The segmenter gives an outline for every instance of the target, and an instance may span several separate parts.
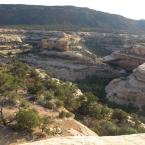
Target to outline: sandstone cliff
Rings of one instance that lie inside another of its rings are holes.
[[[8,54],[15,54],[19,53],[22,55],[16,55],[18,59],[19,59],[37,67],[43,68],[49,72],[62,79],[69,80],[73,80],[86,78],[88,76],[93,75],[97,75],[100,77],[115,77],[120,75],[118,70],[113,69],[113,68],[106,64],[102,63],[102,59],[101,57],[117,50],[123,50],[127,51],[133,43],[136,45],[142,44],[143,45],[145,44],[144,40],[145,36],[143,35],[121,34],[105,33],[91,32],[73,32],[51,31],[38,30],[8,29],[0,29],[0,36],[1,40],[0,45],[0,53],[7,55]],[[120,65],[130,69],[134,68],[140,64],[144,62],[144,58],[139,56],[139,53],[143,54],[143,49],[131,49],[132,53],[136,52],[137,56],[130,57],[130,55],[118,52],[118,54],[115,53],[111,55],[111,61],[109,57],[109,62],[113,62],[120,64]],[[108,63],[108,59],[106,59],[105,63]]]
[[[0,36],[1,40],[0,42],[2,46],[4,46],[8,44],[8,43],[15,44],[15,46],[20,46],[26,44],[33,46],[36,50],[36,47],[47,48],[52,48],[58,46],[58,50],[59,49],[59,44],[66,48],[70,50],[69,48],[76,48],[81,49],[82,47],[84,48],[88,48],[88,50],[96,54],[96,55],[100,55],[99,52],[103,50],[102,54],[103,53],[109,52],[109,53],[120,50],[125,50],[133,46],[137,46],[142,45],[144,46],[145,42],[145,35],[138,35],[122,33],[115,33],[117,34],[111,33],[91,32],[72,32],[54,31],[40,30],[12,29],[6,29],[0,28]],[[137,49],[132,51],[136,51],[142,52],[142,49],[141,51],[137,48]],[[61,47],[60,47],[61,50],[63,48]]]
[[[118,104],[125,105],[131,105],[140,108],[144,107],[145,103],[145,63],[144,63],[134,70],[132,74],[125,78],[114,79],[114,80],[110,82],[110,83],[106,88],[107,97],[109,101],[114,102]]]
[[[139,66],[140,65],[145,62],[145,46],[143,45],[136,45],[134,46],[121,51],[116,51],[111,54],[111,55],[104,57],[103,62],[114,65],[121,67],[127,70],[131,70]]]
[[[80,45],[79,44],[79,43],[81,39],[79,36],[80,35],[73,34],[69,35],[71,34],[67,34],[63,32],[57,32],[57,34],[56,32],[54,36],[53,32],[51,36],[47,36],[43,38],[42,39],[39,43],[38,41],[38,44],[41,50],[42,49],[54,50],[63,51],[71,50],[75,49],[75,50],[80,48],[81,50],[82,46]]]

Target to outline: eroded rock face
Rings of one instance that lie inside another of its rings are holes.
[[[143,45],[137,45],[133,47],[129,50],[129,53],[134,54],[140,56],[145,56],[145,46]]]
[[[127,70],[132,70],[140,65],[145,62],[145,46],[141,45],[137,45],[135,46],[134,46],[130,48],[126,49],[122,51],[116,51],[111,54],[111,55],[104,57],[103,62],[110,64],[116,65],[123,68]]]
[[[34,30],[14,29],[2,29],[1,27],[0,32],[0,37],[2,42],[3,40],[3,45],[6,45],[8,41],[9,42],[15,42],[16,46],[17,46],[18,42],[20,44],[28,44],[37,47],[52,49],[53,48],[57,48],[61,50],[64,49],[70,50],[70,47],[72,50],[72,47],[75,48],[81,49],[81,45],[79,45],[79,42],[83,43],[83,47],[90,47],[90,50],[94,49],[93,53],[94,52],[97,54],[96,48],[100,51],[103,49],[109,51],[110,53],[115,51],[118,50],[123,50],[129,48],[133,45],[144,45],[145,43],[145,35],[141,35],[125,34],[127,33],[121,34],[108,33],[94,32],[70,32],[54,31]],[[142,48],[140,46],[141,50],[137,49],[132,51],[139,53],[142,52]]]
[[[5,29],[0,29],[0,53],[6,55],[9,53],[14,54],[25,52],[29,51],[31,49],[31,45],[23,41],[25,39],[25,35],[24,37],[23,32],[21,34],[21,30],[20,32],[14,29],[15,30]]]
[[[114,102],[118,104],[125,105],[131,105],[140,109],[145,106],[145,63],[134,69],[134,70],[132,74],[125,78],[115,79],[109,83],[109,84],[106,88],[107,97],[109,101]]]
[[[134,42],[136,45],[140,44],[144,45],[145,41],[144,40],[145,36],[143,35],[137,36],[139,35],[123,34],[104,33],[92,32],[69,32],[55,31],[33,30],[26,30],[18,29],[20,30],[12,29],[0,29],[0,36],[1,40],[0,45],[0,53],[7,54],[10,52],[14,54],[21,53],[23,55],[17,55],[17,58],[37,67],[42,68],[62,79],[74,81],[73,80],[83,79],[88,76],[97,75],[100,77],[108,76],[106,77],[114,77],[118,76],[118,71],[109,66],[103,63],[102,62],[100,51],[102,51],[103,55],[106,54],[106,51],[113,52],[117,50],[127,50],[130,46],[130,42]],[[145,61],[144,57],[141,60],[139,56],[131,57],[133,56],[125,55],[120,53],[112,56],[113,60],[126,68],[132,69]],[[132,49],[132,54],[134,51],[137,55],[138,53],[144,54],[144,50],[140,47],[140,49]],[[26,51],[28,53],[22,53]]]
[[[107,65],[102,63],[100,58],[97,58],[95,54],[91,53],[84,45],[83,43],[88,35],[92,35],[93,34],[82,32],[68,32],[52,31],[30,30],[31,31],[26,30],[4,29],[0,29],[0,37],[2,37],[3,42],[1,42],[2,46],[0,50],[3,54],[7,54],[9,52],[17,53],[21,52],[25,52],[23,48],[23,46],[32,46],[32,47],[27,53],[23,53],[19,55],[16,55],[18,59],[19,59],[36,67],[45,69],[56,77],[66,80],[70,80],[72,81],[86,78],[88,76],[97,75],[102,77],[106,76],[113,77],[117,75],[118,77],[118,72],[117,72]],[[3,50],[2,47],[6,47]]]
[[[75,49],[79,47],[80,48],[82,47],[78,45],[80,44],[78,44],[81,39],[79,36],[80,35],[73,34],[69,35],[71,34],[67,34],[63,32],[58,32],[58,35],[56,32],[56,35],[49,36],[42,38],[43,39],[39,42],[38,46],[39,44],[40,49],[49,49],[47,50],[51,49],[50,50],[56,49],[54,50],[64,51],[73,50],[75,47]]]
[[[89,76],[96,75],[100,77],[114,78],[114,76],[118,76],[119,74],[120,73],[109,66],[105,64],[104,64],[100,61],[94,61],[91,57],[82,55],[83,54],[78,54],[71,51],[63,52],[45,51],[46,52],[42,51],[34,55],[33,53],[27,55],[21,55],[19,58],[19,59],[36,67],[41,68],[45,70],[49,73],[54,75],[56,77],[61,79],[66,80],[72,81],[79,80],[83,79]]]

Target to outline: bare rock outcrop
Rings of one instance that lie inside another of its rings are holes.
[[[134,69],[132,74],[125,78],[114,79],[114,80],[110,82],[108,86],[106,88],[107,97],[109,101],[114,102],[118,104],[125,105],[131,105],[140,109],[145,106],[145,63],[141,65],[138,68]]]
[[[6,55],[10,53],[11,54],[15,54],[19,53],[26,52],[31,49],[31,48],[30,44],[26,43],[23,41],[25,38],[26,37],[22,34],[18,33],[19,32],[14,30],[0,29],[0,53],[4,55]]]
[[[63,32],[57,32],[56,35],[49,36],[42,38],[38,45],[40,45],[38,46],[42,49],[54,50],[53,49],[61,51],[65,51],[72,50],[75,48],[75,49],[80,48],[82,47],[79,45],[79,41],[82,39],[78,36],[80,35],[73,34],[69,35],[71,34],[67,34]]]
[[[72,81],[79,80],[86,78],[88,76],[96,75],[100,77],[113,78],[115,77],[113,76],[119,76],[119,72],[115,70],[109,66],[100,62],[101,61],[95,62],[93,62],[93,60],[91,57],[85,56],[79,53],[76,53],[71,51],[63,52],[45,51],[46,52],[42,51],[34,55],[33,53],[25,55],[21,55],[20,54],[19,59],[36,67],[41,68],[45,70],[49,73],[54,75],[56,77],[61,79],[66,80]]]
[[[140,65],[145,62],[145,46],[141,45],[137,45],[135,46],[134,46],[130,48],[126,49],[122,51],[116,51],[111,54],[111,55],[104,57],[103,62],[114,65],[116,65],[123,68],[127,70],[132,70]]]
[[[103,137],[91,136],[77,136],[69,137],[71,136],[61,137],[56,137],[45,140],[38,141],[30,143],[22,144],[20,145],[39,145],[37,144],[46,145],[145,145],[145,134],[133,134],[135,135],[130,135],[114,136],[107,136]]]
[[[88,76],[97,75],[100,77],[108,76],[115,77],[121,75],[117,71],[108,65],[103,63],[101,57],[105,55],[109,52],[109,54],[117,50],[125,50],[127,51],[133,41],[137,46],[140,44],[145,45],[145,35],[121,34],[108,33],[94,32],[68,32],[56,31],[38,30],[8,29],[0,29],[0,36],[1,40],[0,45],[0,53],[8,55],[9,54],[16,54],[16,55],[18,59],[26,62],[39,68],[42,68],[53,74],[57,77],[67,80],[74,80],[83,79]],[[141,46],[140,49],[133,48],[131,53],[136,53],[137,55],[135,56],[122,53],[115,53],[110,56],[103,62],[107,63],[109,62],[117,64],[117,63],[127,69],[131,70],[144,62],[145,62],[144,56],[141,57],[137,54],[143,54],[144,50]],[[18,53],[23,55],[17,55]],[[101,56],[100,51],[102,54]]]

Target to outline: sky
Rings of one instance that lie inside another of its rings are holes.
[[[46,5],[50,6],[59,5],[59,6],[64,5],[70,5],[82,7],[89,7],[89,8],[105,12],[113,13],[114,14],[118,14],[129,18],[136,19],[145,19],[145,0],[0,0],[0,4],[27,4],[42,5]]]

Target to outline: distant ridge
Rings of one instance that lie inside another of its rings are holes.
[[[126,18],[122,16],[111,14],[106,13],[94,10],[87,8],[83,8],[71,6],[47,6],[27,5],[21,5],[1,4],[0,7],[0,26],[19,25],[43,25],[48,26],[51,28],[73,28],[82,29],[82,28],[98,30],[114,31],[118,31],[139,32],[145,32],[145,20],[134,20]]]

